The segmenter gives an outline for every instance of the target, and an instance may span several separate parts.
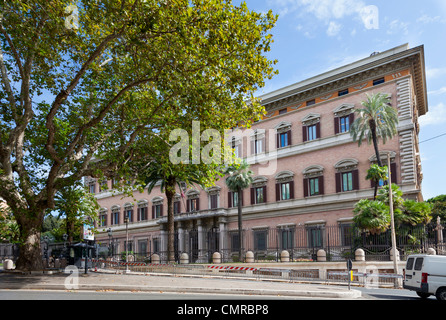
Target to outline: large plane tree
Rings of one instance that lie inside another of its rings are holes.
[[[154,136],[169,124],[175,125],[176,116],[182,114],[201,121],[204,127],[213,124],[228,128],[235,126],[237,120],[248,124],[262,109],[253,95],[275,72],[274,62],[265,57],[272,41],[270,31],[277,18],[270,12],[263,14],[250,11],[245,4],[236,7],[228,0],[22,0],[0,1],[0,195],[6,202],[18,223],[20,236],[20,255],[16,264],[18,269],[33,270],[42,268],[40,240],[40,231],[45,214],[55,207],[55,194],[64,187],[72,185],[84,176],[101,178],[133,175],[132,161],[141,156],[138,151],[143,143],[150,158],[146,147],[156,143]]]

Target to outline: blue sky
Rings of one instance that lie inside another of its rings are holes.
[[[428,114],[420,118],[420,147],[424,179],[422,188],[425,200],[446,192],[446,188],[443,184],[446,179],[445,165],[446,153],[446,135],[429,141],[424,141],[446,133],[446,0],[405,1],[401,0],[267,0],[245,0],[249,8],[258,12],[266,12],[270,9],[279,16],[276,26],[272,31],[274,38],[271,51],[267,54],[270,59],[278,59],[277,67],[279,74],[269,81],[259,94],[267,93],[332,69],[369,56],[376,51],[381,52],[406,43],[412,48],[421,45],[425,45],[425,60],[429,109]]]

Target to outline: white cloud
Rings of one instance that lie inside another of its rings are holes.
[[[428,79],[431,79],[446,75],[446,68],[427,68],[426,71],[426,75]]]
[[[387,34],[391,35],[394,34],[399,34],[408,35],[408,29],[409,23],[405,23],[397,19],[390,22],[389,26],[387,30]]]
[[[378,8],[375,6],[366,5],[364,1],[360,0],[268,0],[268,4],[277,7],[282,16],[294,12],[299,11],[299,16],[303,17],[311,14],[319,20],[324,22],[328,27],[327,34],[332,36],[334,33],[339,32],[341,26],[340,22],[334,22],[334,20],[342,20],[349,16],[351,16],[359,21],[362,21],[366,29],[377,29],[379,25],[378,20]]]
[[[341,29],[341,25],[333,21],[332,20],[329,24],[327,31],[327,35],[330,36],[336,36],[339,32]]]
[[[446,87],[443,87],[437,90],[429,91],[428,94],[431,95],[441,95],[446,93]]]
[[[421,126],[435,125],[446,124],[446,106],[444,103],[440,102],[440,103],[434,106],[430,106],[428,111],[426,115],[422,116],[419,118],[419,122]]]

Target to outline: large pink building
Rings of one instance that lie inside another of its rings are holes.
[[[294,258],[307,257],[314,253],[314,248],[337,247],[339,255],[352,244],[346,235],[351,225],[354,205],[360,199],[373,197],[372,183],[365,179],[367,170],[376,159],[373,147],[364,142],[360,148],[348,133],[355,116],[354,111],[369,94],[381,92],[390,95],[391,105],[397,109],[399,118],[398,134],[384,145],[380,142],[383,163],[387,165],[387,154],[390,153],[392,182],[399,185],[407,198],[422,200],[421,186],[422,174],[418,142],[419,127],[418,118],[428,112],[423,45],[411,49],[405,45],[380,53],[375,53],[366,58],[261,96],[267,114],[249,130],[234,130],[229,137],[236,154],[249,162],[254,173],[254,181],[250,189],[245,189],[241,200],[243,207],[244,248],[266,256],[271,255],[270,249],[288,250]],[[187,189],[183,198],[179,189],[175,204],[176,248],[178,253],[187,252],[192,261],[208,261],[214,251],[219,251],[226,260],[238,254],[237,211],[237,196],[228,191],[223,178],[214,187],[207,189]],[[95,180],[87,179],[91,192],[95,192],[101,207],[97,224],[99,232],[97,239],[107,246],[113,241],[113,250],[118,253],[125,250],[126,231],[128,227],[129,248],[145,258],[157,252],[163,260],[167,246],[167,200],[157,187],[150,193],[135,191],[133,198],[125,198],[113,191],[111,181],[100,184]],[[324,231],[334,226],[338,232],[332,236]],[[123,222],[126,214],[129,218],[128,225]]]

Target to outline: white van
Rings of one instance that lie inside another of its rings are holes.
[[[422,298],[426,298],[434,294],[438,300],[446,300],[446,256],[431,255],[423,254],[415,254],[408,257],[404,274],[403,287],[406,289],[415,291]]]

